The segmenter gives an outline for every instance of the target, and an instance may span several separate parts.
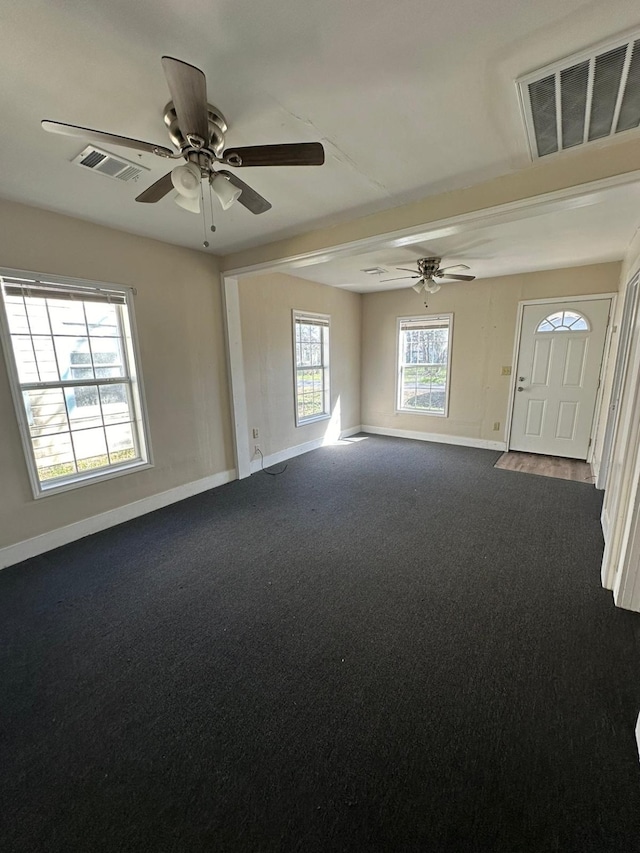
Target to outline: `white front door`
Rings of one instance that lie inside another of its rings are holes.
[[[611,301],[607,298],[525,305],[523,313],[509,449],[586,460],[588,451]]]

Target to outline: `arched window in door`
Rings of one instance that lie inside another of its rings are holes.
[[[582,315],[573,311],[559,311],[549,315],[541,321],[536,329],[536,333],[543,332],[576,331],[589,331],[590,327],[587,319]]]

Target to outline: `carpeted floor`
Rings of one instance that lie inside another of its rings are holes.
[[[449,853],[637,853],[640,849],[640,770],[633,731],[640,704],[640,615],[618,610],[599,584],[601,494],[584,484],[495,470],[496,452],[370,436],[293,459],[282,476],[254,475],[0,572],[0,849],[9,853],[162,853],[387,851]]]

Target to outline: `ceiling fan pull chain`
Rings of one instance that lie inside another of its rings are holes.
[[[203,230],[203,247],[208,248],[210,244],[207,240],[206,221],[206,213],[205,209],[203,187],[201,181],[200,185],[201,203],[202,214]]]
[[[212,190],[211,183],[209,180],[208,184],[210,204],[211,222],[210,228],[211,232],[215,232],[216,230],[213,219],[213,211]]]

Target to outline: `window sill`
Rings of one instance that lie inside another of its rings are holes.
[[[396,408],[395,413],[398,414],[406,414],[426,416],[432,417],[443,418],[447,418],[449,413],[445,412],[438,412],[422,410],[412,409],[402,409]]]
[[[330,419],[331,415],[327,413],[324,414],[296,421],[296,428],[308,425],[309,424]]]
[[[37,485],[34,489],[34,498],[39,499],[74,490],[85,486],[99,483],[135,472],[152,468],[153,464],[149,461],[139,461],[111,469],[99,474],[93,473],[80,474],[71,479],[55,484],[49,486],[41,484]]]

